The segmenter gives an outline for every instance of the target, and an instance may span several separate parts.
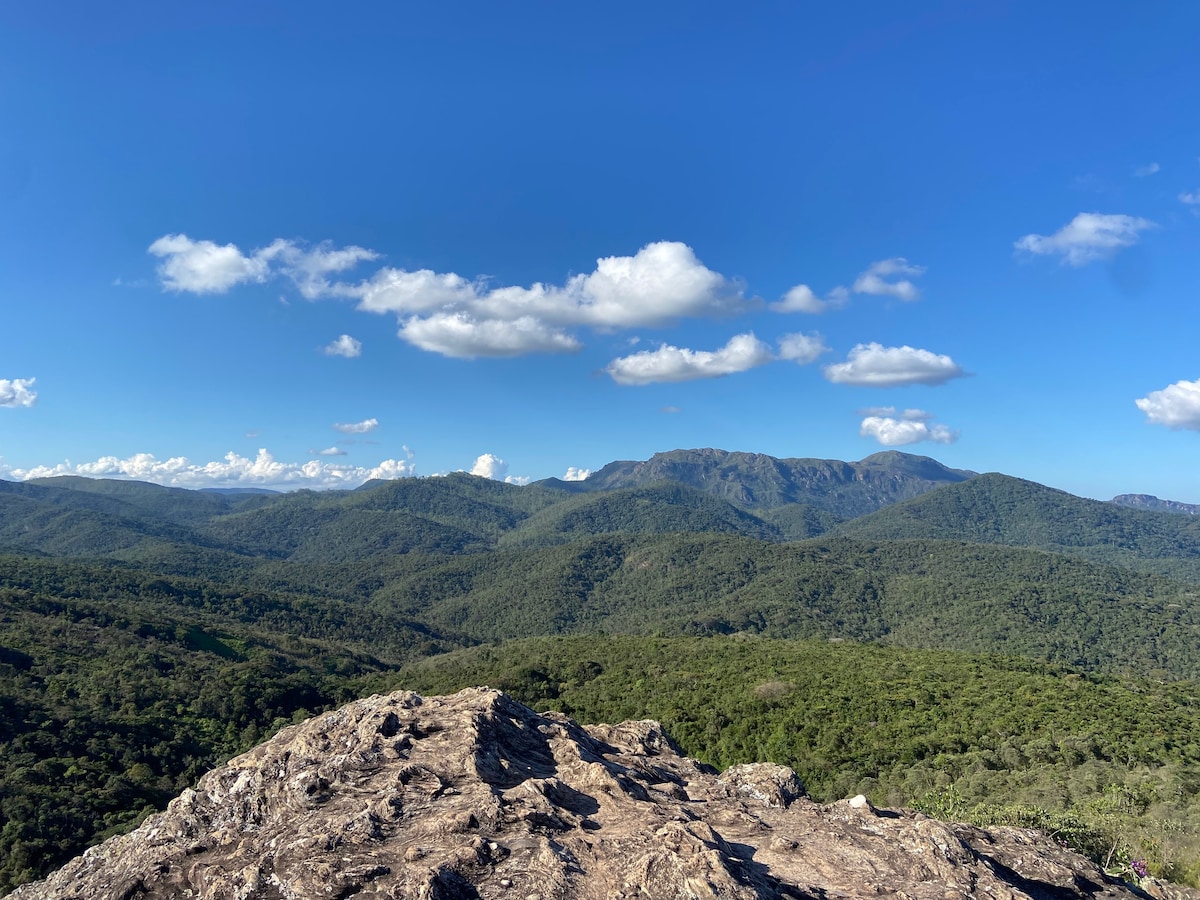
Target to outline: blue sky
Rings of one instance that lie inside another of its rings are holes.
[[[1200,503],[1200,276],[1200,5],[1177,3],[868,3],[348,4],[7,4],[0,22],[0,478],[79,473],[191,486],[351,487],[367,477],[469,470],[515,480],[562,476],[679,447],[717,447],[789,457],[856,459],[889,447],[933,456],[952,466],[1010,473],[1093,498],[1134,491]]]

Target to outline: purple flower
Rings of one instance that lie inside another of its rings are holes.
[[[1143,878],[1148,876],[1148,870],[1145,859],[1133,859],[1129,865],[1138,878]]]

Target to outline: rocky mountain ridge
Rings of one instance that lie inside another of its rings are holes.
[[[1152,495],[1142,494],[1122,494],[1113,498],[1110,502],[1117,505],[1137,509],[1188,515],[1200,515],[1200,504],[1192,504],[1169,500],[1164,500]]]
[[[212,772],[133,832],[91,848],[46,880],[18,887],[13,898],[296,898],[341,897],[504,898],[857,898],[1132,898],[1168,890],[1154,883],[1133,888],[1037,832],[1010,828],[986,830],[943,823],[913,812],[875,809],[861,797],[822,806],[809,801],[793,771],[766,763],[733,767],[722,774],[683,756],[655,722],[583,728],[560,714],[539,715],[495,691],[476,687],[448,697],[423,698],[408,691],[370,697],[290,728]]]
[[[862,515],[945,484],[957,483],[973,477],[977,473],[949,468],[931,458],[887,450],[855,462],[800,458],[778,458],[762,454],[707,448],[656,453],[646,461],[615,461],[592,473],[581,486],[587,490],[605,490],[643,485],[665,480],[690,485],[747,509],[770,509],[792,504],[812,505],[846,519]]]

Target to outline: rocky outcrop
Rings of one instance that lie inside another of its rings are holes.
[[[45,881],[18,888],[15,898],[221,898],[504,898],[510,900],[649,898],[1046,898],[1143,896],[1035,831],[952,826],[912,812],[874,809],[863,797],[823,806],[810,801],[792,770],[767,764],[731,767],[723,775],[682,755],[654,721],[584,728],[557,714],[538,715],[497,692],[480,688],[428,699],[407,692],[371,697],[291,728],[205,777],[135,831],[89,850]]]

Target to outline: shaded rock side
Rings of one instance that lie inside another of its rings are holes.
[[[809,800],[792,770],[768,764],[732,767],[724,775],[683,756],[655,722],[584,728],[558,714],[539,715],[499,693],[482,687],[435,699],[404,692],[364,699],[286,730],[205,777],[135,831],[90,849],[45,881],[23,885],[13,898],[222,898],[503,898],[517,900],[648,898],[1046,898],[1143,896],[1035,831],[948,825],[916,813],[877,810],[860,798],[822,806]]]

